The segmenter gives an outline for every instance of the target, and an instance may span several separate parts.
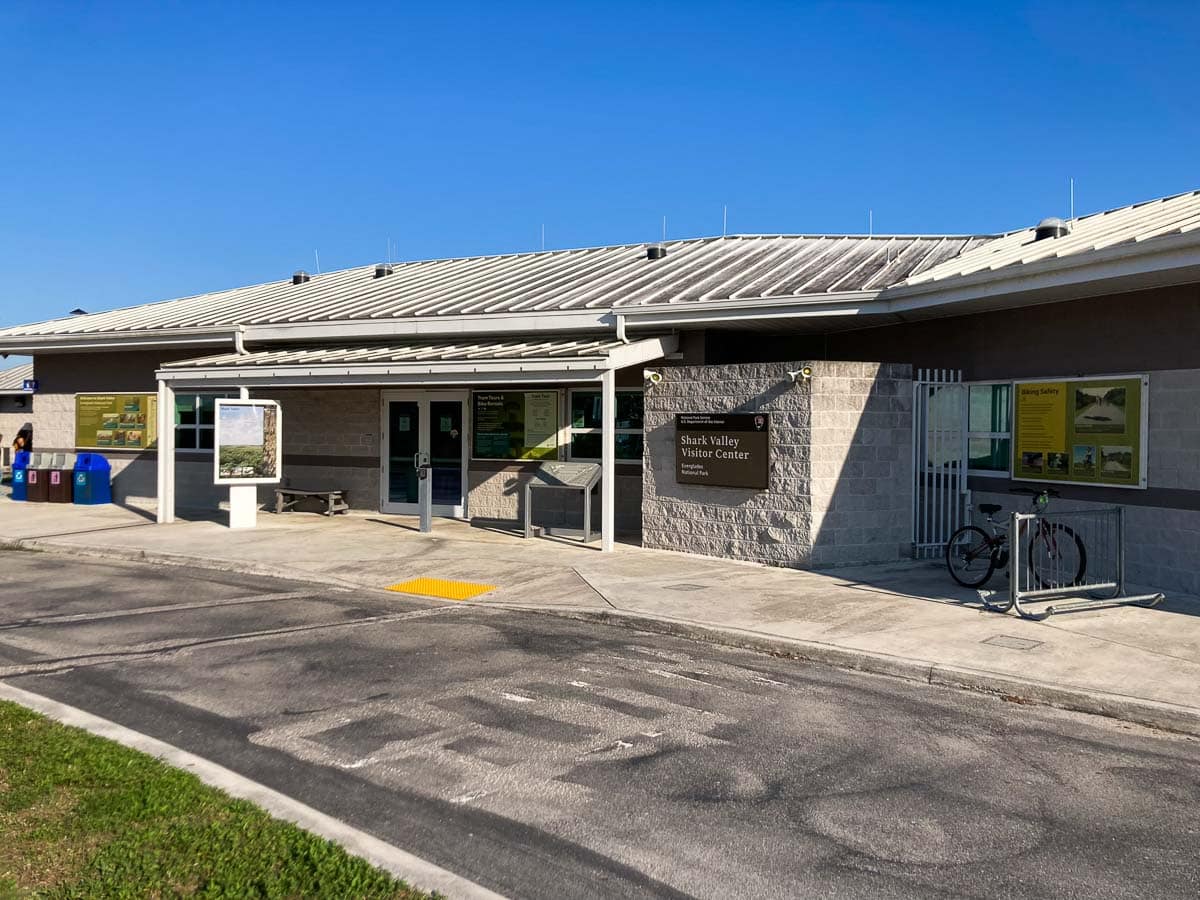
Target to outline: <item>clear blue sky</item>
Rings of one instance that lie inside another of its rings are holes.
[[[392,240],[399,260],[537,249],[543,222],[549,248],[656,239],[665,214],[670,238],[720,233],[725,203],[731,232],[862,232],[872,207],[876,232],[1002,231],[1068,211],[1068,178],[1075,177],[1078,213],[1200,187],[1200,94],[1195,87],[1200,4],[1006,3],[903,4],[705,3],[482,4],[230,3],[9,3],[0,4],[0,325],[270,280],[313,266],[317,248],[323,270],[379,261]]]

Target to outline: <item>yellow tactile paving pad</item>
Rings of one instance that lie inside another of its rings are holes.
[[[458,601],[467,600],[495,589],[496,585],[422,577],[387,586],[387,590],[391,591]]]

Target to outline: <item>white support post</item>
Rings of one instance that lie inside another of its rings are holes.
[[[243,529],[256,527],[256,521],[258,502],[258,492],[257,485],[234,484],[229,486],[229,529]]]
[[[175,425],[174,420],[175,392],[168,382],[160,380],[158,384],[157,430],[157,522],[164,525],[175,521]]]
[[[601,481],[601,548],[603,552],[611,552],[614,547],[615,513],[615,417],[616,413],[615,372],[610,369],[603,372],[602,379],[602,420]]]
[[[256,523],[258,503],[258,485],[238,485],[229,486],[229,529],[250,529],[256,527]],[[239,400],[250,400],[250,393],[247,386],[238,386]]]

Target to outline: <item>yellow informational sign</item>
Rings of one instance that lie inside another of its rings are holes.
[[[1018,430],[1022,438],[1022,447],[1028,451],[1054,452],[1066,447],[1067,415],[1067,386],[1065,382],[1048,383],[1023,383],[1017,385],[1017,404]]]
[[[155,448],[157,443],[157,396],[137,394],[77,394],[76,398],[75,443],[76,448],[145,450]]]
[[[1146,487],[1144,464],[1146,427],[1145,376],[1065,379],[1057,382],[1016,382],[1014,386],[1014,429],[1012,474],[1015,479],[1130,487]]]

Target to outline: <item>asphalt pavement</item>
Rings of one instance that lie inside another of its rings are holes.
[[[1195,898],[1200,891],[1200,741],[1128,724],[664,636],[538,614],[194,569],[88,561],[11,550],[0,554],[0,680],[80,708],[203,756],[498,892],[517,898],[668,897],[980,897]]]

